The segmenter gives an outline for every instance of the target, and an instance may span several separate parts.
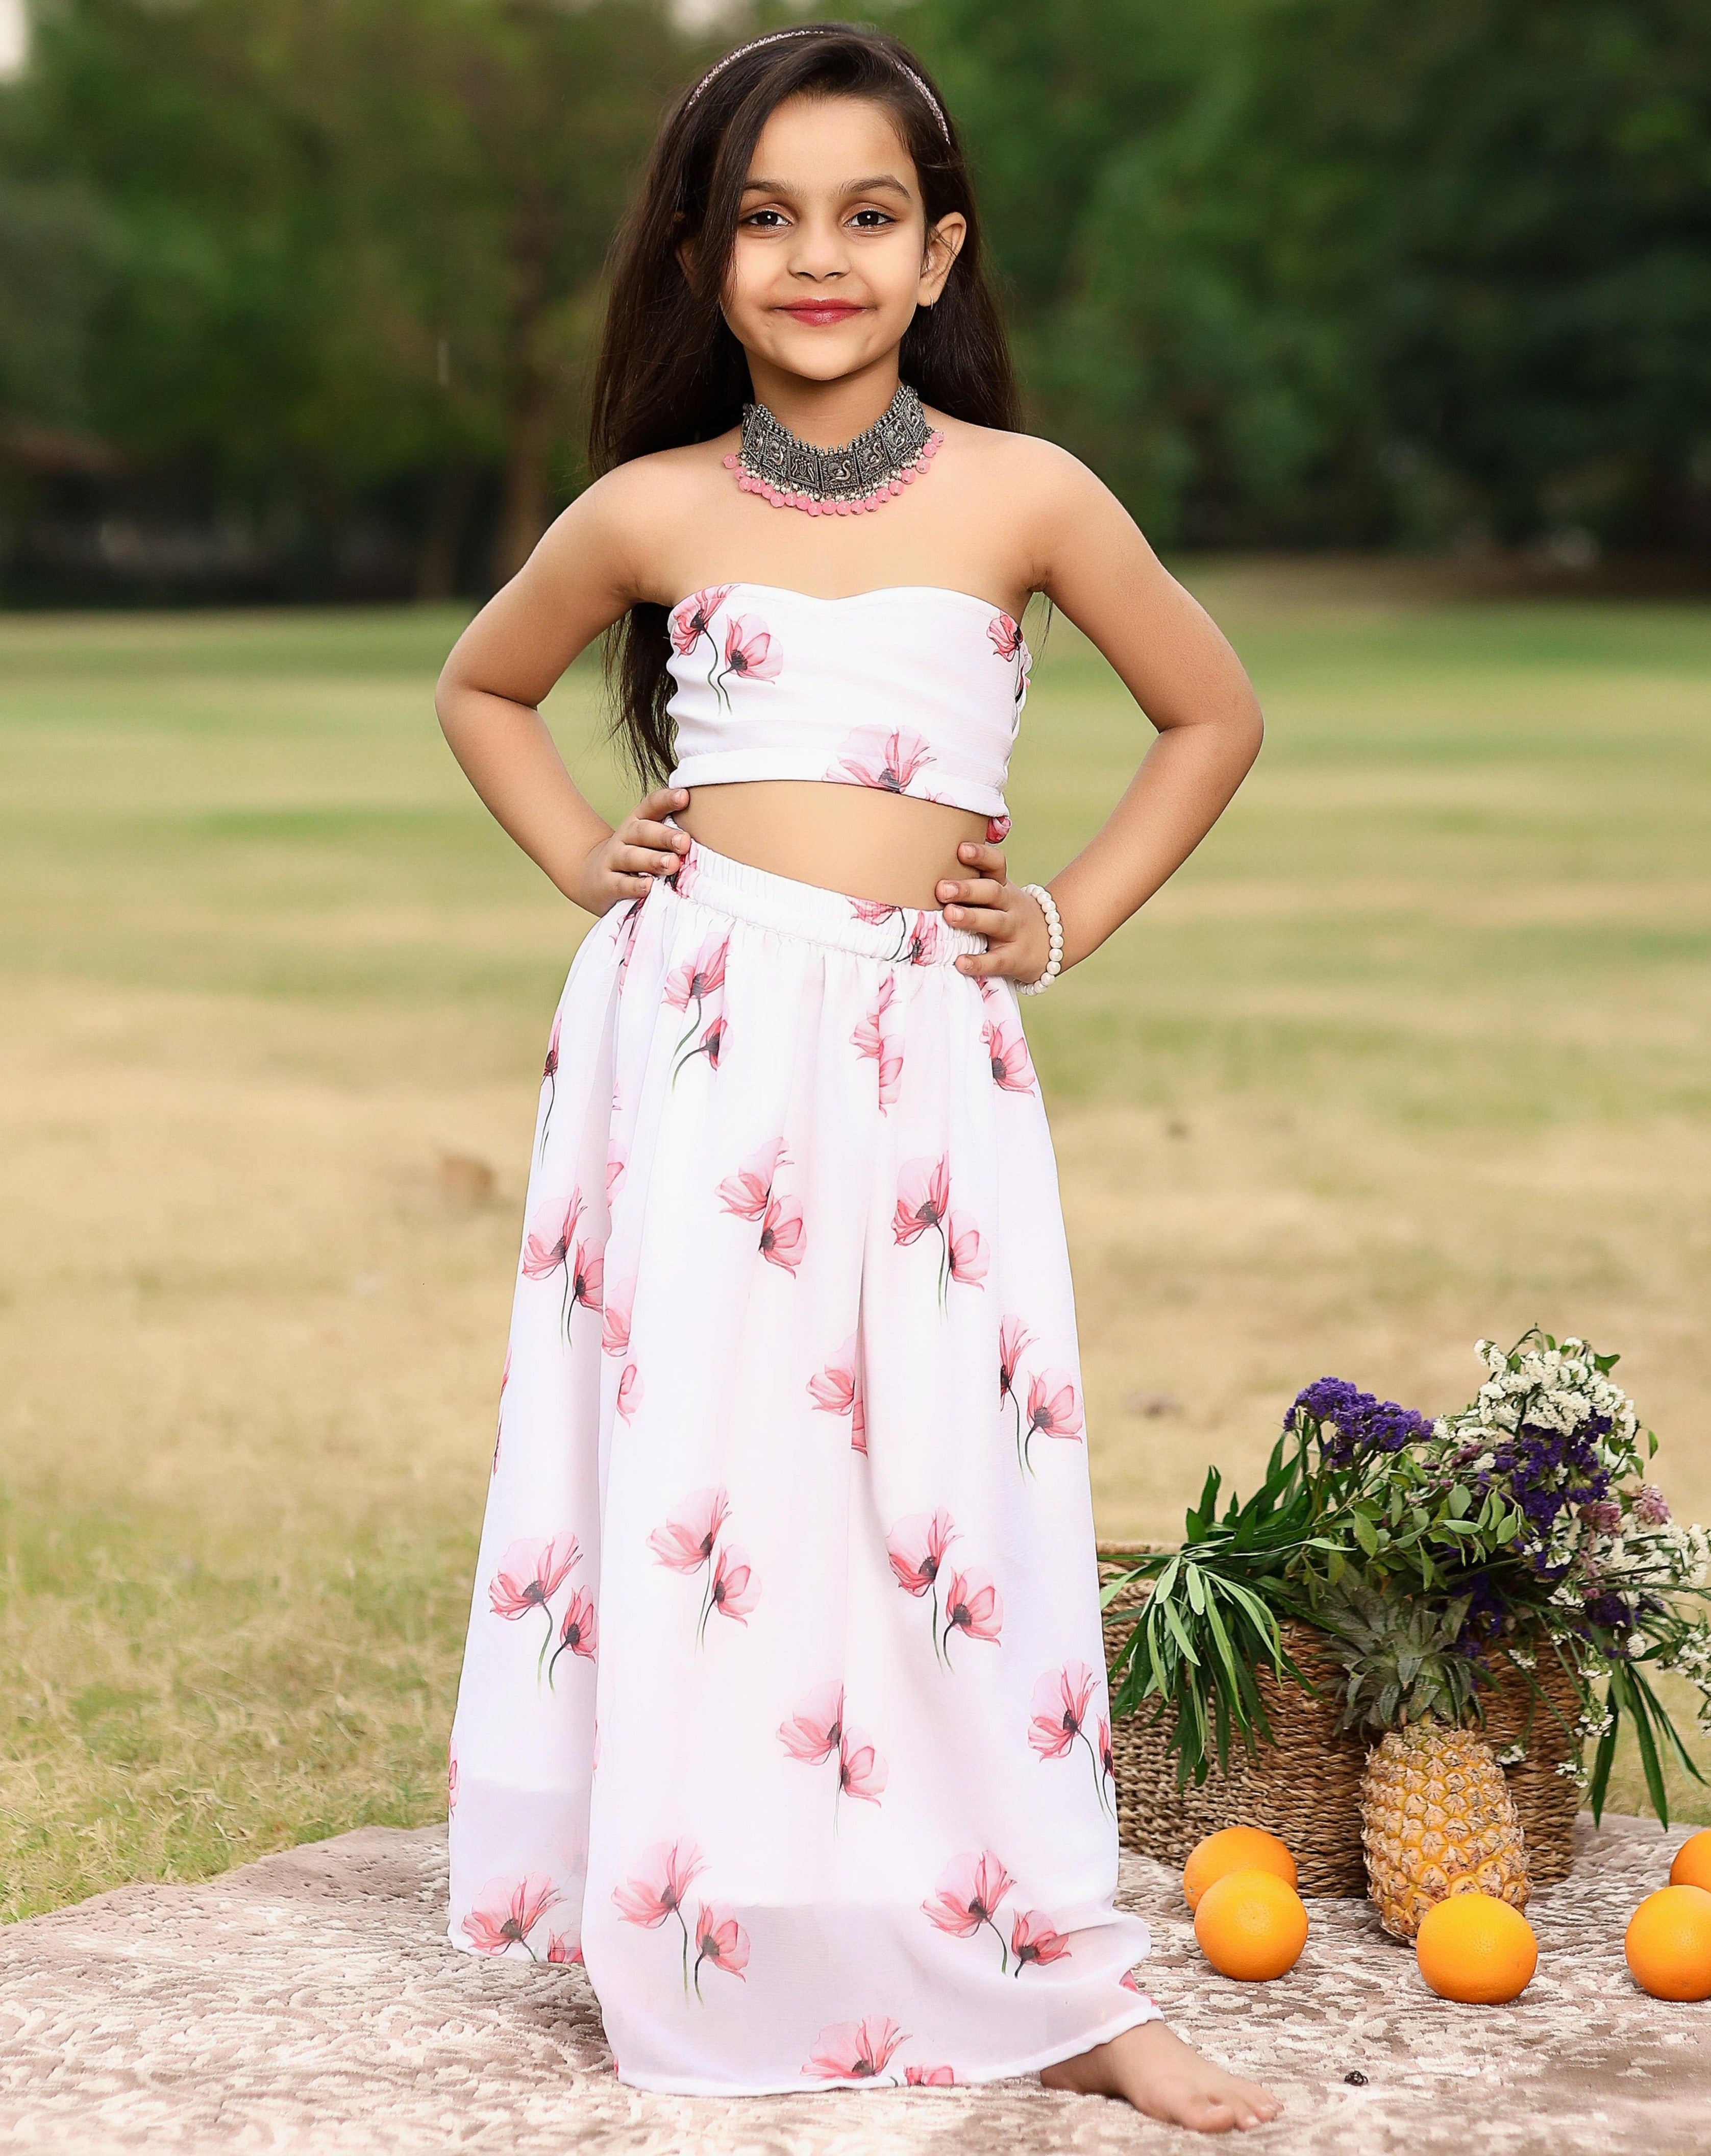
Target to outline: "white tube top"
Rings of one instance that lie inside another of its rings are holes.
[[[985,814],[995,841],[1010,828],[1003,790],[1028,685],[1031,655],[1017,620],[980,598],[945,588],[904,585],[830,599],[764,584],[738,583],[699,590],[680,601],[669,613],[677,762],[667,783],[684,788],[743,780],[802,778],[873,787]]]

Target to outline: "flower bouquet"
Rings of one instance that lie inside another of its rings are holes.
[[[1466,1409],[1436,1421],[1328,1378],[1298,1394],[1258,1491],[1221,1505],[1222,1478],[1211,1471],[1179,1548],[1135,1556],[1106,1572],[1106,1606],[1144,1600],[1110,1659],[1114,1714],[1164,1727],[1180,1791],[1278,1744],[1276,1721],[1335,1691],[1338,1727],[1372,1744],[1358,1794],[1368,1881],[1388,1928],[1405,1937],[1457,1879],[1520,1903],[1528,1888],[1521,1830],[1504,1772],[1542,1750],[1601,1815],[1622,1721],[1632,1726],[1651,1804],[1667,1820],[1666,1759],[1703,1779],[1654,1686],[1659,1673],[1677,1672],[1700,1691],[1702,1723],[1711,1727],[1711,1544],[1703,1528],[1678,1524],[1645,1471],[1657,1445],[1610,1373],[1617,1358],[1533,1330],[1509,1351],[1480,1342],[1487,1378]],[[1525,1708],[1500,1752],[1487,1741],[1489,1709],[1519,1684]]]

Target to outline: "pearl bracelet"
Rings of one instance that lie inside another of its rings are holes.
[[[1030,994],[1043,992],[1058,976],[1061,969],[1063,949],[1062,924],[1058,908],[1048,890],[1040,884],[1031,884],[1022,887],[1037,899],[1045,916],[1049,938],[1049,957],[1046,968],[1033,981],[1017,984],[1019,993]]]

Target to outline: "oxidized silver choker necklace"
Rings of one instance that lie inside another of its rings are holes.
[[[740,449],[723,459],[726,467],[738,472],[738,486],[777,506],[797,508],[813,516],[870,512],[927,472],[945,435],[929,423],[918,395],[909,385],[900,382],[894,398],[880,418],[863,434],[838,448],[820,448],[792,434],[763,403],[744,404]]]

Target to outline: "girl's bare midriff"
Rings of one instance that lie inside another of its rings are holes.
[[[820,779],[736,781],[692,788],[688,806],[674,812],[674,821],[696,841],[724,855],[771,873],[881,902],[937,910],[936,883],[967,875],[955,850],[963,840],[985,841],[987,819],[976,813],[871,788]]]

